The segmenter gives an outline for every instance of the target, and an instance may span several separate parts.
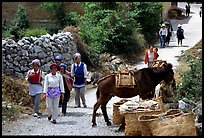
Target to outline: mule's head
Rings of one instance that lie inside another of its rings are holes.
[[[172,68],[173,67],[172,64],[168,63],[169,64],[163,64],[163,68],[165,69],[166,73],[164,80],[166,84],[167,82],[167,84],[173,81],[174,81],[174,72]]]

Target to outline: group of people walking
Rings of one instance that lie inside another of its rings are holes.
[[[29,95],[31,96],[33,104],[34,104],[34,112],[33,116],[36,117],[40,118],[41,117],[40,108],[41,92],[42,94],[43,92],[42,97],[44,101],[46,98],[46,104],[48,116],[48,120],[55,124],[57,123],[57,118],[59,115],[59,107],[63,107],[61,112],[63,116],[66,116],[67,104],[70,98],[70,93],[73,87],[75,90],[75,107],[81,107],[80,100],[81,98],[83,106],[85,109],[87,107],[85,97],[85,89],[87,74],[87,67],[85,63],[81,61],[81,54],[79,53],[75,53],[74,56],[75,61],[76,62],[71,65],[71,71],[68,71],[66,63],[62,63],[62,57],[60,56],[56,56],[55,59],[55,63],[52,63],[49,68],[50,69],[48,73],[44,76],[44,72],[40,69],[39,70],[40,64],[40,60],[38,59],[34,59],[31,64],[32,64],[32,69],[31,69],[27,72],[26,79],[28,81],[29,85]]]
[[[160,43],[160,48],[166,48],[164,47],[169,46],[170,40],[172,36],[173,28],[171,22],[169,21],[170,22],[165,22],[168,24],[163,23],[162,22],[161,27],[159,31]],[[176,34],[177,39],[178,43],[178,47],[180,43],[181,47],[182,45],[182,41],[185,37],[184,36],[184,29],[183,29],[181,24],[178,24]]]

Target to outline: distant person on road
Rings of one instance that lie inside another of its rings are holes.
[[[184,30],[182,29],[182,25],[179,24],[178,26],[177,33],[178,45],[179,47],[179,43],[182,47],[182,41],[184,38]]]
[[[39,113],[40,107],[40,99],[42,91],[42,70],[39,69],[40,63],[41,62],[37,59],[33,60],[31,64],[32,64],[32,69],[31,69],[27,72],[26,79],[26,80],[29,84],[29,95],[31,96],[33,104],[34,104],[34,112],[33,116],[36,117],[40,118],[40,111]]]
[[[47,107],[48,117],[49,122],[53,117],[52,123],[56,124],[57,123],[56,120],[59,114],[58,106],[59,104],[60,95],[62,95],[62,102],[64,99],[64,93],[65,93],[64,89],[64,85],[62,75],[59,73],[57,73],[57,69],[58,65],[55,63],[54,63],[50,65],[50,67],[51,73],[50,73],[45,76],[44,85],[44,89],[43,94],[44,92],[43,98],[46,98]]]
[[[199,13],[200,17],[202,17],[202,7],[201,5]]]
[[[60,69],[60,74],[62,75],[64,84],[64,91],[65,89],[64,100],[62,102],[62,115],[65,116],[66,116],[67,104],[68,100],[69,102],[70,96],[70,92],[72,89],[72,83],[71,74],[67,69],[66,64],[62,63],[59,65]]]
[[[168,32],[165,24],[162,24],[162,25],[159,31],[160,41],[160,48],[164,48],[165,46],[166,39]]]
[[[191,9],[190,5],[189,1],[185,7],[186,7],[186,16],[189,16],[190,12],[190,7]]]
[[[75,63],[72,64],[71,69],[71,75],[74,79],[73,86],[75,90],[75,108],[80,107],[81,107],[80,102],[80,98],[82,99],[82,103],[85,109],[87,107],[85,97],[85,87],[87,75],[87,65],[83,62],[81,62],[81,54],[79,53],[75,53],[74,55]]]
[[[158,55],[157,51],[154,50],[154,46],[152,45],[150,45],[148,51],[147,49],[145,53],[145,57],[144,61],[146,65],[147,63],[149,68],[153,62],[157,60],[158,56]]]

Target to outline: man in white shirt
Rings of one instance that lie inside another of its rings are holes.
[[[168,32],[167,28],[166,28],[165,24],[162,24],[161,28],[159,32],[160,40],[160,48],[164,48],[165,47],[165,43]]]

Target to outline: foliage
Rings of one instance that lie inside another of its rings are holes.
[[[182,59],[186,61],[190,68],[191,69],[187,71],[180,74],[182,78],[182,82],[178,84],[178,93],[174,100],[176,101],[184,97],[195,100],[199,97],[202,96],[202,54],[200,53],[197,58],[196,58],[192,56],[187,52],[186,53],[182,55]]]
[[[148,43],[154,43],[157,36],[156,34],[158,30],[158,26],[161,19],[162,8],[163,6],[162,2],[133,2],[129,5],[130,8],[130,12],[133,16],[134,19],[138,21],[138,23],[140,23],[142,29],[142,33],[143,33]]]
[[[17,16],[11,23],[8,27],[4,26],[2,26],[4,33],[2,34],[4,34],[11,35],[9,34],[13,35],[18,39],[19,37],[17,33],[19,30],[28,28],[29,27],[28,22],[28,20],[26,12],[26,8],[21,5],[19,5],[17,10],[16,15]]]
[[[136,45],[139,44],[138,39],[133,36],[136,34],[140,34],[137,36],[142,36],[141,32],[140,31],[140,26],[137,22],[137,21],[133,19],[132,14],[126,11],[126,9],[121,6],[123,3],[116,2],[106,3],[98,2],[94,2],[88,3],[86,2],[82,4],[83,9],[84,7],[85,14],[79,18],[78,19],[78,24],[80,27],[80,34],[82,39],[86,44],[94,49],[99,53],[109,52],[115,54],[123,54],[128,52],[130,54],[137,53],[140,48],[141,45]],[[144,37],[139,37],[142,38]]]
[[[76,24],[72,19],[70,14],[65,11],[65,6],[67,2],[43,2],[40,6],[40,8],[47,10],[49,13],[51,18],[56,19],[58,20],[61,28],[65,27],[67,25],[76,25]]]
[[[18,32],[19,36],[24,37],[28,37],[32,36],[39,37],[48,33],[48,31],[44,28],[29,28],[25,30],[21,30]]]

